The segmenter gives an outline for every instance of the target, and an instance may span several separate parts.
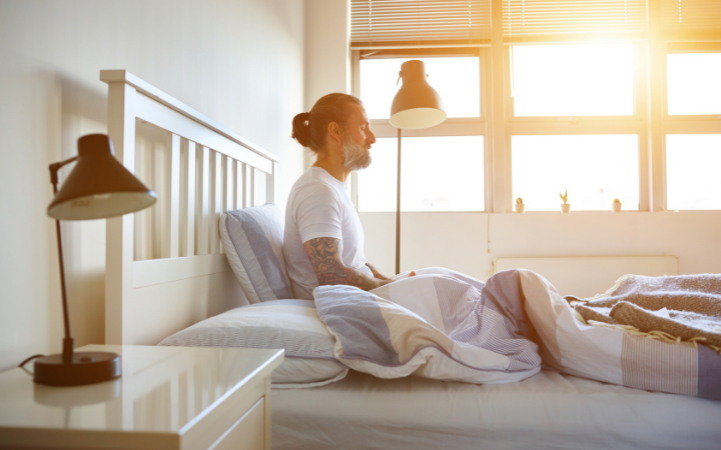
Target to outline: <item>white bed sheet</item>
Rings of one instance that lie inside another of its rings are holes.
[[[618,449],[627,448],[682,449],[721,449],[721,402],[694,397],[650,392],[544,371],[522,382],[498,385],[479,385],[438,381],[414,377],[386,380],[353,371],[342,381],[318,388],[274,390],[272,394],[272,446],[273,450],[370,449],[572,449],[581,448]]]

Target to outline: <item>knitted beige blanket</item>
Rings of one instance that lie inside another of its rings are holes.
[[[580,299],[573,297],[565,297],[586,321],[596,321],[611,325],[632,326],[645,333],[656,333],[661,332],[684,341],[690,340],[718,348],[721,347],[721,274],[701,274],[693,275],[654,277],[627,275],[618,280],[615,286],[605,293],[590,299]]]

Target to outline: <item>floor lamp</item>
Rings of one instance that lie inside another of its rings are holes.
[[[396,274],[400,273],[400,238],[401,186],[401,139],[402,129],[418,129],[432,127],[444,121],[447,116],[440,97],[437,92],[427,83],[424,62],[417,60],[410,60],[401,65],[400,77],[402,81],[402,85],[395,96],[391,108],[390,124],[398,129],[397,198],[396,225]]]

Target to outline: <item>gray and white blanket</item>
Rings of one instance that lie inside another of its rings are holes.
[[[316,306],[320,317],[336,340],[334,351],[336,359],[350,368],[384,378],[394,378],[410,375],[475,383],[501,383],[524,380],[540,371],[541,360],[562,372],[615,384],[650,390],[721,399],[721,355],[709,347],[692,342],[672,343],[632,333],[619,328],[589,324],[541,275],[525,270],[513,270],[495,274],[485,283],[448,270],[435,268],[418,271],[418,276],[402,279],[369,292],[347,286],[322,286],[314,290]]]
[[[336,338],[335,357],[350,368],[369,373],[382,378],[394,378],[413,374],[431,378],[479,383],[501,383],[521,380],[540,372],[541,360],[537,352],[537,345],[526,338],[528,332],[522,302],[507,302],[506,298],[522,298],[517,280],[504,276],[497,276],[485,283],[445,269],[421,269],[415,277],[404,278],[370,292],[365,292],[351,286],[322,286],[315,289],[315,301],[319,316]]]

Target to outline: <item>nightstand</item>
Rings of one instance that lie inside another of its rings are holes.
[[[80,351],[109,351],[121,354],[122,376],[116,380],[79,387],[53,387],[35,384],[30,375],[20,368],[0,373],[0,448],[148,449],[205,450],[246,449],[270,449],[270,374],[283,360],[283,350],[138,346],[107,346],[93,345],[84,347]]]

